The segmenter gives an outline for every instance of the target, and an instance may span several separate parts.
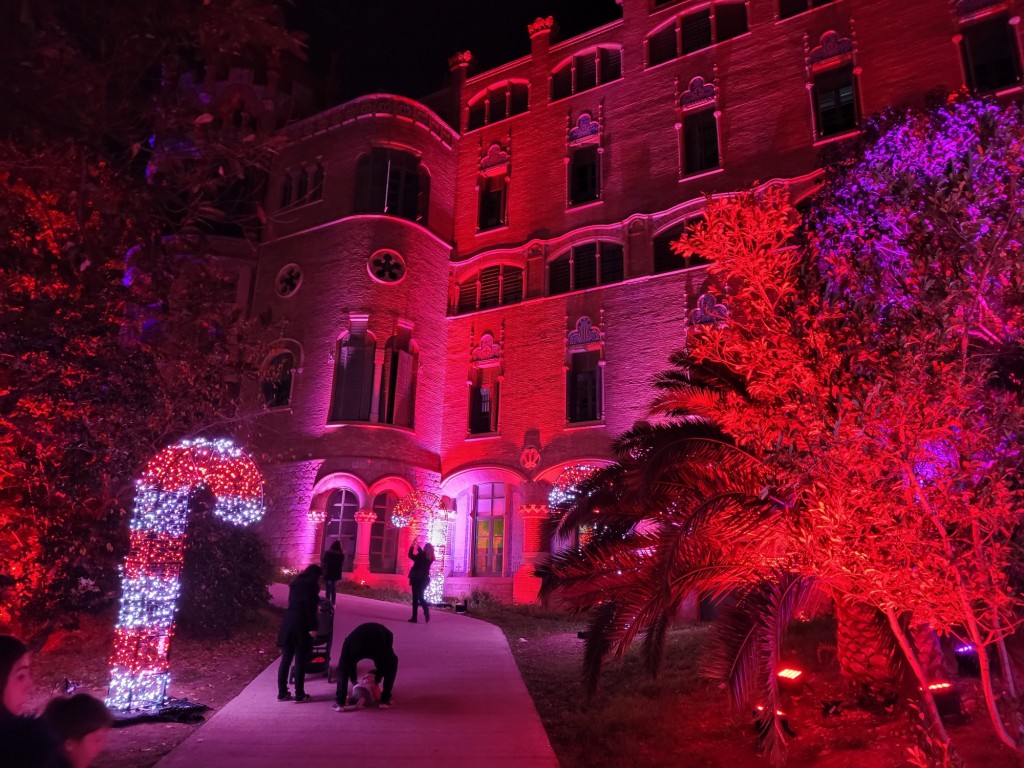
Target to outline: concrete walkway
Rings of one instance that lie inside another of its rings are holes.
[[[378,621],[393,631],[399,662],[392,709],[332,712],[335,688],[323,675],[306,677],[306,690],[314,700],[303,704],[276,701],[276,660],[238,695],[157,764],[158,768],[263,767],[325,768],[331,766],[417,768],[557,768],[558,763],[501,630],[493,625],[447,611],[433,610],[430,623],[409,624],[410,607],[338,594],[331,665],[337,664],[343,639],[358,623]],[[286,597],[286,588],[277,584],[271,591],[277,604]],[[360,674],[373,665],[366,660],[360,664]]]

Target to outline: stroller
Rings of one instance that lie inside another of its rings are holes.
[[[328,683],[332,682],[330,665],[334,619],[334,607],[329,600],[322,597],[319,601],[317,616],[317,633],[313,641],[308,656],[303,660],[296,658],[295,664],[303,663],[306,675],[326,673]],[[290,682],[294,684],[295,670],[294,664],[290,673]]]

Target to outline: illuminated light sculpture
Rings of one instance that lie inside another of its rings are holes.
[[[122,595],[116,628],[107,705],[117,711],[152,709],[164,706],[170,678],[168,656],[169,644],[174,634],[189,503],[196,489],[204,487],[214,496],[214,514],[235,525],[248,525],[261,519],[263,512],[263,479],[253,460],[228,440],[184,440],[152,457],[138,482],[130,533],[130,550],[122,569]]]
[[[568,466],[558,477],[549,492],[548,503],[549,509],[556,514],[566,511],[575,501],[577,497],[579,484],[588,479],[598,470],[597,466],[583,464]]]
[[[447,540],[448,524],[451,519],[451,512],[447,510],[439,497],[426,491],[413,491],[398,501],[391,512],[391,523],[398,528],[409,527],[413,532],[413,538],[420,532],[434,548],[435,560],[431,567],[431,578],[424,596],[428,603],[440,603],[443,598],[445,577],[447,570]]]

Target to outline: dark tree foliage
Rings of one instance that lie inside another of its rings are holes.
[[[17,579],[0,609],[0,622],[32,635],[116,597],[116,566],[124,552],[134,477],[148,458],[182,435],[224,433],[242,417],[236,394],[253,361],[241,354],[242,320],[223,297],[231,278],[211,255],[207,233],[228,222],[240,233],[255,225],[234,202],[240,190],[253,190],[273,145],[270,139],[236,130],[219,115],[178,100],[174,85],[180,73],[239,61],[265,61],[282,52],[302,54],[296,39],[280,25],[277,4],[260,0],[142,0],[128,4],[114,0],[24,0],[0,4],[0,568]]]
[[[197,637],[225,637],[254,617],[257,611],[269,603],[268,584],[273,578],[273,567],[261,538],[250,528],[239,527],[219,519],[211,513],[209,504],[201,504],[192,515],[188,526],[178,623],[182,631]]]

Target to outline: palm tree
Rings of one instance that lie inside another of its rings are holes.
[[[656,675],[663,655],[667,631],[686,599],[696,595],[712,601],[729,595],[732,603],[723,611],[707,672],[727,685],[731,701],[739,708],[763,706],[759,722],[764,746],[776,762],[782,759],[786,742],[776,677],[785,629],[799,613],[817,613],[829,597],[820,583],[800,570],[792,540],[794,505],[774,484],[757,458],[739,446],[714,423],[714,412],[725,393],[745,398],[743,383],[718,366],[696,364],[680,352],[672,357],[673,367],[657,377],[659,393],[652,410],[656,423],[640,422],[613,443],[617,462],[585,479],[558,519],[556,534],[569,537],[583,525],[594,531],[584,545],[555,554],[542,569],[547,595],[555,591],[575,613],[590,615],[584,655],[584,676],[589,694],[596,690],[605,659],[622,657],[639,638],[643,663]],[[837,600],[837,615],[843,625],[838,646],[844,673],[874,698],[894,689],[899,648],[876,609]]]

